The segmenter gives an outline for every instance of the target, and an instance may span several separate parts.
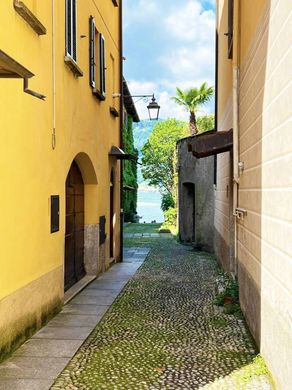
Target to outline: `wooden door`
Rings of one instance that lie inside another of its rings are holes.
[[[67,177],[66,184],[66,222],[65,245],[65,264],[64,281],[65,291],[67,290],[85,275],[84,260],[84,185],[81,173],[77,164],[73,162]]]

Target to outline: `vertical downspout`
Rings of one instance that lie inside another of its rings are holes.
[[[119,5],[119,34],[120,68],[120,147],[123,151],[123,42],[122,15],[123,17],[122,9],[123,3],[122,5],[122,0],[120,0]],[[123,163],[120,159],[120,261],[123,262],[123,224],[124,220],[123,203]]]
[[[55,36],[55,0],[52,0],[52,53],[52,90],[53,94],[52,99],[52,113],[53,117],[52,124],[53,127],[52,132],[52,149],[54,150],[56,146],[56,57],[55,59],[56,54],[56,50],[55,45],[56,47]]]
[[[232,68],[233,72],[233,205],[234,227],[234,264],[233,271],[236,276],[237,273],[237,214],[236,210],[238,206],[238,196],[239,174],[239,63],[240,53],[239,46],[240,42],[239,29],[239,0],[234,0],[234,16],[233,39],[233,64]]]
[[[218,23],[216,20],[216,24],[215,49],[215,125],[215,131],[218,131],[218,61],[219,53],[218,44],[219,46],[218,39]],[[217,182],[217,154],[215,154],[214,157],[214,187],[216,190]]]

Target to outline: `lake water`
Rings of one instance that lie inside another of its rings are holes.
[[[138,195],[137,212],[140,217],[141,215],[140,223],[150,223],[155,220],[158,222],[163,222],[164,218],[163,217],[163,213],[160,207],[161,203],[161,196],[159,191],[152,190],[150,191],[138,189]]]

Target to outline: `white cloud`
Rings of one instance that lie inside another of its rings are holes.
[[[170,47],[168,51],[163,53],[158,59],[158,63],[163,66],[166,72],[169,72],[172,83],[184,89],[199,85],[206,80],[212,86],[214,83],[215,45],[215,13],[211,10],[204,10],[202,4],[197,0],[191,0],[179,8],[173,8],[164,21],[164,27],[167,31],[173,43]]]
[[[192,86],[197,85],[201,80],[206,81],[212,84],[214,79],[214,69],[215,53],[214,53],[213,44],[212,47],[197,46],[192,49],[187,47],[181,47],[176,50],[171,50],[168,54],[163,56],[158,59],[159,63],[171,73],[173,81],[181,84],[183,83],[188,85],[191,84]]]
[[[165,27],[168,31],[168,33],[176,39],[180,39],[184,42],[192,42],[198,44],[198,42],[203,43],[209,43],[214,39],[215,13],[211,10],[204,10],[201,3],[197,0],[190,0],[185,6],[178,9],[174,9],[172,13],[165,19]]]
[[[215,49],[215,12],[209,7],[214,5],[215,0],[125,0],[125,19],[129,26],[125,35],[131,44],[132,53],[127,54],[134,60],[125,63],[125,67],[133,72],[135,80],[127,81],[132,95],[155,93],[155,97],[161,106],[160,118],[174,117],[184,120],[188,120],[188,114],[183,108],[171,101],[170,97],[175,95],[175,88],[179,87],[184,90],[206,82],[210,85],[214,85]],[[141,119],[148,119],[147,101],[134,99],[138,113]],[[202,109],[207,113],[213,111],[212,102]],[[137,44],[139,49],[137,55],[134,49]],[[143,46],[140,42],[146,42],[151,44]],[[131,32],[131,24],[136,27]],[[153,34],[148,34],[150,29]],[[139,22],[139,30],[136,29]]]
[[[123,16],[124,14],[123,26],[124,30],[128,28],[132,23],[140,23],[148,20],[153,17],[153,15],[157,14],[159,10],[159,4],[154,0],[138,0],[133,6],[133,0],[128,0],[123,2]]]
[[[157,83],[149,81],[128,80],[127,80],[128,86],[130,91],[132,95],[143,95],[150,94],[154,93],[157,88]]]

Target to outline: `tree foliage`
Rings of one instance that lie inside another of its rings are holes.
[[[128,186],[133,189],[124,191],[123,196],[123,200],[124,218],[126,222],[135,222],[135,216],[137,212],[137,191],[138,187],[137,182],[137,164],[132,161],[124,160],[123,179],[123,185]],[[123,137],[124,149],[126,153],[128,153],[138,156],[138,151],[134,148],[133,127],[133,123],[132,119],[129,115],[127,121],[125,124],[123,130]]]
[[[197,118],[197,121],[198,133],[202,133],[211,130],[213,130],[215,126],[214,117],[214,115],[204,115],[206,116],[201,116]]]
[[[142,172],[144,179],[148,181],[150,185],[158,187],[161,193],[168,193],[173,194],[174,190],[174,166],[173,161],[175,152],[176,142],[187,135],[187,127],[185,122],[174,119],[170,119],[157,124],[154,128],[147,142],[142,148],[143,157],[142,160]]]
[[[209,86],[205,81],[199,88],[195,87],[184,91],[177,87],[176,90],[176,96],[172,97],[172,100],[178,104],[186,108],[190,112],[189,129],[190,135],[198,134],[198,129],[197,122],[196,113],[201,107],[201,106],[205,104],[210,100],[214,93],[214,88]]]
[[[171,208],[175,207],[175,202],[172,194],[168,192],[162,194],[161,207],[162,211],[164,212]]]

